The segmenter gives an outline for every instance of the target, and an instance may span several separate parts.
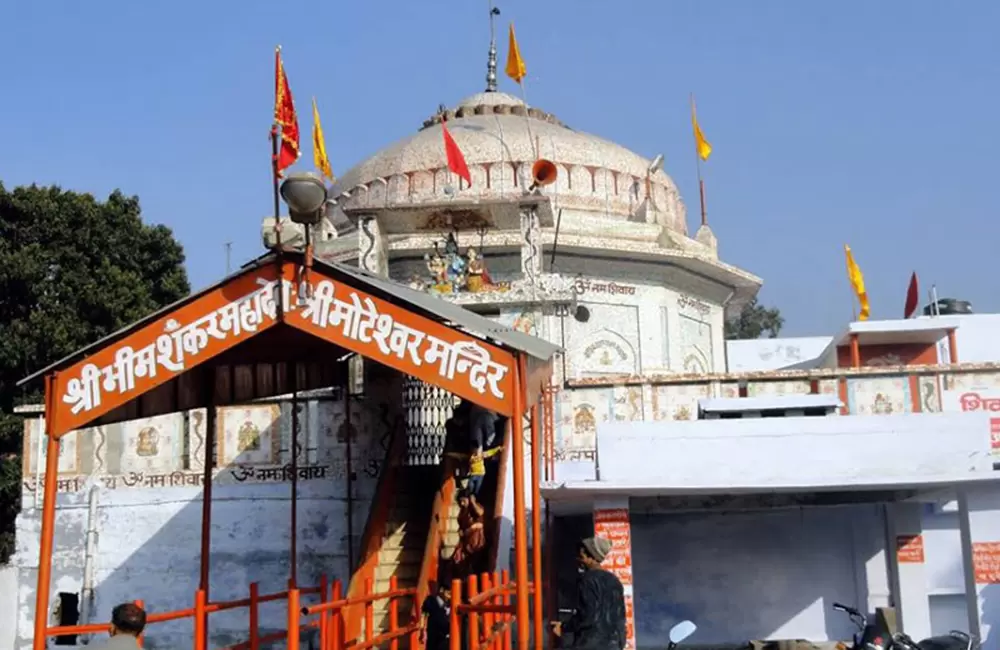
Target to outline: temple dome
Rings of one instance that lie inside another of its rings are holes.
[[[686,235],[685,209],[673,180],[661,170],[649,176],[648,190],[652,197],[651,205],[646,204],[648,170],[651,160],[613,142],[569,128],[550,113],[526,105],[520,98],[501,92],[480,92],[464,99],[451,109],[443,108],[423,122],[421,130],[381,150],[342,175],[332,194],[342,206],[355,208],[426,203],[457,198],[517,198],[530,178],[530,166],[539,157],[553,161],[560,168],[557,182],[543,190],[554,199],[555,206],[603,217],[656,222],[675,232]],[[447,127],[465,156],[472,178],[472,187],[460,184],[447,169],[440,124],[442,117],[447,120]]]

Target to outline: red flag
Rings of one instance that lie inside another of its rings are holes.
[[[280,177],[283,170],[293,164],[301,154],[299,140],[299,130],[297,117],[292,96],[281,58],[280,49],[276,49],[276,77],[274,119],[275,127],[281,127],[281,140],[279,153],[275,165],[276,174]]]
[[[913,271],[907,292],[904,310],[904,319],[910,318],[916,311],[918,306],[919,298],[918,281],[917,274]]]
[[[468,185],[471,186],[471,176],[466,162],[464,156],[448,130],[444,120],[442,120],[443,135],[448,168],[459,177],[465,180]]]

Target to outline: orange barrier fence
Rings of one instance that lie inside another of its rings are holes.
[[[391,577],[388,592],[374,593],[372,579],[365,580],[364,594],[344,599],[341,581],[329,583],[324,575],[318,586],[260,595],[258,583],[251,583],[248,598],[222,602],[208,602],[202,589],[196,592],[194,607],[170,612],[147,613],[147,625],[191,618],[194,625],[193,650],[206,650],[208,618],[210,614],[242,608],[249,608],[248,639],[220,650],[258,650],[266,644],[285,639],[287,650],[299,650],[302,630],[319,629],[319,650],[364,650],[387,647],[391,650],[399,650],[401,639],[408,638],[409,649],[420,649],[420,603],[416,602],[417,588],[399,589],[396,576]],[[462,581],[456,580],[451,584],[450,650],[461,650],[463,634],[468,634],[468,650],[512,650],[512,627],[516,613],[512,600],[517,586],[506,571],[469,577],[466,582],[464,603]],[[287,629],[263,635],[259,632],[259,606],[265,602],[287,601]],[[343,616],[344,610],[352,606],[364,607],[364,638],[347,638]],[[103,624],[49,627],[46,636],[82,635],[108,632],[109,625]],[[387,631],[375,636],[375,602],[387,599]],[[402,599],[409,599],[412,604],[409,620],[400,624],[399,606]],[[318,603],[302,607],[301,600],[307,596],[318,596]],[[463,633],[462,616],[468,620]],[[529,594],[535,592],[529,584]]]
[[[322,604],[330,590],[325,574],[320,580],[320,586],[293,589],[260,596],[258,583],[251,583],[248,598],[230,601],[208,602],[202,589],[196,592],[192,608],[167,612],[147,612],[147,627],[154,624],[191,618],[194,623],[194,650],[206,650],[206,633],[209,614],[248,607],[250,622],[247,641],[231,646],[227,650],[257,650],[263,644],[294,636],[296,649],[300,631],[297,615],[295,621],[294,634],[284,631],[261,636],[259,632],[259,604],[287,600],[289,604],[289,610],[297,612],[300,608],[299,601],[302,596],[319,595]],[[46,636],[88,635],[109,633],[109,622],[97,624],[46,627]],[[336,595],[339,585],[338,581],[333,588]],[[143,607],[143,602],[137,599],[136,604]],[[142,647],[141,637],[138,644]]]
[[[466,602],[462,602],[462,581],[454,580],[451,585],[450,650],[459,650],[464,647],[474,650],[512,650],[512,628],[516,615],[512,597],[516,590],[516,582],[510,580],[508,571],[498,573],[485,573],[480,576],[470,576],[466,583]],[[466,616],[467,624],[463,631],[462,616]],[[463,634],[467,634],[468,644],[463,643]],[[529,584],[529,594],[533,591]]]

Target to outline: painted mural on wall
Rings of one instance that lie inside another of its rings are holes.
[[[909,376],[891,376],[893,377],[853,378],[847,380],[848,407],[851,414],[858,415],[888,415],[912,412],[913,401],[910,390]]]
[[[699,384],[686,384],[654,386],[652,392],[652,412],[654,421],[667,420],[684,421],[697,419],[698,411],[698,400],[710,397],[712,389],[708,383]]]
[[[810,383],[803,381],[762,381],[760,382],[748,382],[747,391],[748,397],[769,397],[787,395],[796,395],[809,394],[811,391]]]
[[[182,468],[184,452],[184,414],[170,414],[163,416],[143,419],[126,422],[122,424],[123,443],[122,448],[122,466],[134,471],[155,474],[169,473]]]
[[[538,313],[532,310],[520,309],[506,309],[495,319],[500,323],[517,331],[525,333],[534,336],[541,336],[539,325],[541,319]]]
[[[291,403],[233,406],[218,409],[215,456],[218,467],[213,471],[213,483],[264,483],[292,481],[293,473],[300,481],[347,478],[349,465],[360,493],[373,492],[394,427],[399,427],[399,410],[382,399],[352,400],[351,421],[347,424],[343,397],[304,400],[299,403],[297,461],[293,469],[291,454],[292,428]],[[59,492],[79,492],[94,484],[109,489],[130,489],[202,486],[204,479],[204,409],[125,422],[72,432],[63,437],[60,449],[60,469],[57,488]],[[45,449],[42,419],[32,419],[25,422],[23,491],[27,494],[41,489]],[[40,438],[42,458],[38,456]]]

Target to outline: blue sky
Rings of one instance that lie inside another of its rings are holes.
[[[1000,149],[1000,4],[994,0],[900,0],[833,2],[706,0],[499,0],[503,22],[514,20],[528,71],[528,98],[575,128],[604,136],[650,157],[661,152],[689,207],[689,229],[697,228],[698,201],[687,93],[696,92],[700,121],[715,150],[705,170],[710,223],[719,238],[721,258],[764,277],[763,301],[783,309],[787,335],[830,334],[849,321],[852,309],[841,246],[849,242],[865,274],[875,318],[900,316],[910,273],[916,269],[925,288],[935,281],[940,295],[971,299],[977,312],[1000,311],[995,255],[1000,244],[997,153]],[[115,187],[140,196],[146,220],[169,225],[186,248],[192,284],[200,288],[225,273],[224,242],[232,241],[235,262],[261,251],[259,223],[271,208],[268,131],[273,104],[273,46],[281,43],[308,154],[309,96],[318,99],[334,170],[339,173],[388,143],[414,132],[436,108],[482,89],[488,36],[486,0],[323,2],[235,0],[151,2],[34,0],[8,3],[0,12],[4,88],[0,98],[0,178],[9,186],[39,181],[104,196]]]

